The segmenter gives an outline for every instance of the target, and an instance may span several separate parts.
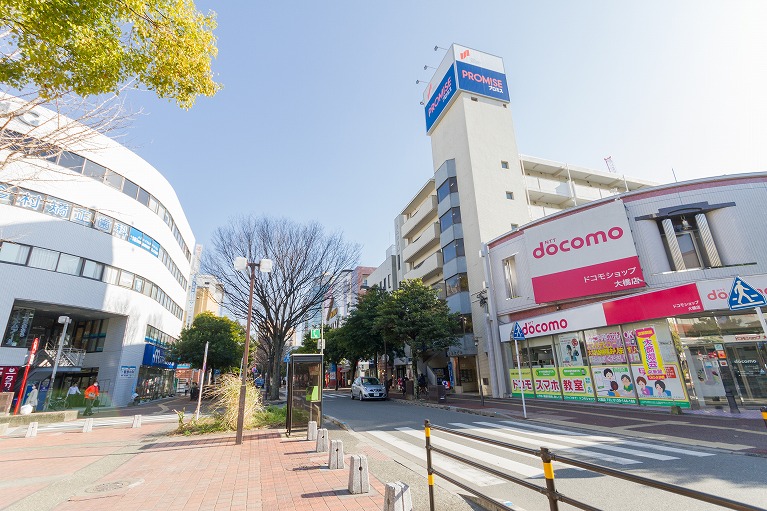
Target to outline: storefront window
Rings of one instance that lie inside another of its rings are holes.
[[[139,369],[139,373],[135,391],[142,400],[152,400],[173,395],[175,370],[141,365]]]

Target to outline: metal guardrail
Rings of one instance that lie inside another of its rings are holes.
[[[562,502],[586,511],[604,511],[598,508],[564,495],[556,490],[552,462],[555,461],[604,475],[621,479],[730,509],[741,511],[767,511],[762,508],[679,486],[661,482],[556,454],[545,447],[538,449],[527,448],[432,424],[428,419],[424,421],[430,511],[435,511],[434,486],[434,474],[438,475],[447,481],[481,498],[496,502],[495,499],[460,482],[434,467],[432,460],[432,451],[487,473],[537,492],[547,497],[550,511],[558,511],[558,503]],[[525,480],[491,468],[485,465],[462,457],[448,450],[433,446],[431,442],[431,429],[487,444],[534,456],[541,458],[546,484],[545,488]]]

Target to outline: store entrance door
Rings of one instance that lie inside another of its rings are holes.
[[[728,358],[731,365],[733,375],[740,389],[744,404],[757,405],[767,404],[767,343],[763,342],[730,344],[726,345]]]

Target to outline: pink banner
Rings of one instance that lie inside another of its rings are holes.
[[[13,392],[13,387],[19,372],[19,368],[10,366],[0,366],[0,392]]]
[[[533,287],[536,303],[541,303],[643,287],[645,283],[637,255],[621,259],[540,276],[532,278]]]
[[[685,285],[603,303],[604,312],[608,324],[628,323],[648,319],[660,318],[703,311],[703,306],[695,283]]]

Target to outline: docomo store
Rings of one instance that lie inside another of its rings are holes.
[[[527,339],[518,342],[521,373],[517,368],[517,354],[511,335],[513,323],[500,325],[500,334],[508,366],[508,382],[512,396],[548,399],[573,400],[633,405],[694,407],[726,405],[726,390],[730,388],[743,404],[755,406],[767,404],[767,341],[756,314],[749,310],[734,314],[727,307],[727,294],[708,292],[731,284],[732,279],[721,279],[687,284],[633,295],[518,321]],[[767,283],[767,274],[747,277],[758,286]]]

